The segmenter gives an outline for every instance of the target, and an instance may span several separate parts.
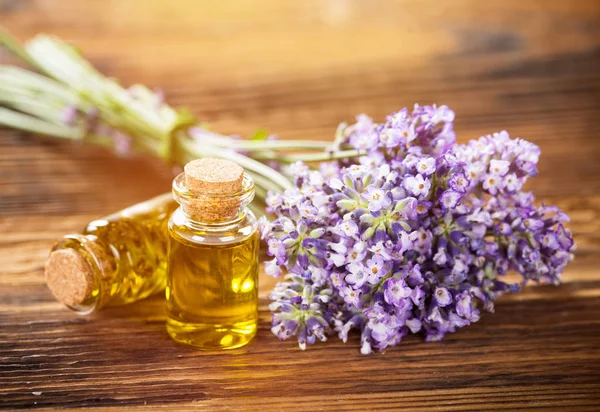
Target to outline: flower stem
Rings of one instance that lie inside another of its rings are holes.
[[[187,151],[194,154],[198,157],[202,157],[211,156],[228,159],[237,163],[244,168],[264,177],[284,189],[293,187],[292,182],[283,175],[272,168],[260,162],[227,149],[214,147],[209,145],[202,145],[183,134],[179,134],[176,138],[181,147]]]
[[[31,132],[64,138],[74,140],[82,139],[84,137],[84,133],[82,129],[77,127],[70,127],[53,123],[25,114],[11,110],[6,108],[0,107],[0,125],[6,126]]]
[[[0,44],[4,46],[23,61],[35,68],[44,71],[29,55],[25,49],[7,30],[0,26]]]
[[[366,155],[366,152],[357,150],[341,150],[343,151],[323,152],[324,153],[288,154],[285,155],[268,153],[259,153],[253,156],[255,158],[261,160],[275,160],[287,163],[293,163],[297,161],[308,162],[318,162],[336,160],[358,157],[361,156]]]

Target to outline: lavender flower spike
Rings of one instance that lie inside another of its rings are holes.
[[[261,222],[272,260],[266,262],[266,273],[276,277],[288,273],[272,292],[273,331],[281,340],[296,336],[301,348],[335,334],[346,343],[352,330],[360,331],[360,350],[364,355],[396,346],[408,333],[423,333],[426,341],[434,341],[478,321],[484,311],[493,312],[495,300],[504,293],[515,292],[529,282],[557,284],[575,248],[571,234],[565,226],[568,216],[554,206],[535,206],[533,194],[521,190],[528,178],[536,176],[540,149],[535,145],[520,139],[511,139],[506,132],[495,133],[462,145],[456,143],[453,128],[454,113],[445,106],[416,106],[411,113],[407,108],[389,115],[385,123],[379,124],[364,115],[355,124],[339,129],[337,143],[369,152],[356,163],[346,160],[320,165],[325,176],[298,162],[289,168],[297,187],[280,194],[270,193],[266,201],[276,220]],[[510,271],[520,273],[522,280],[518,283],[508,283],[503,276]]]

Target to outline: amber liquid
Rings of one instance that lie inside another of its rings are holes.
[[[189,233],[185,237],[180,235],[181,228],[174,224],[169,227],[169,272],[166,292],[168,316],[167,331],[175,341],[208,350],[237,348],[248,343],[256,333],[258,316],[258,256],[259,238],[255,228],[250,226],[229,236],[223,233],[218,237],[212,237],[213,242],[206,242],[207,237],[205,232]],[[194,241],[194,239],[205,239],[202,241]]]
[[[169,193],[128,208],[122,211],[89,223],[83,234],[95,236],[99,244],[114,251],[118,252],[118,257],[114,262],[110,262],[115,269],[109,278],[103,279],[105,290],[109,291],[105,299],[109,305],[118,305],[133,302],[164,290],[166,283],[166,277],[168,238],[167,230],[169,217],[178,206]]]

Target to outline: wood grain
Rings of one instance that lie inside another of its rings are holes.
[[[390,1],[348,0],[285,2],[276,0],[207,2],[146,0],[0,0],[0,21],[23,41],[39,32],[53,33],[77,44],[102,72],[120,79],[126,85],[139,82],[164,89],[170,104],[186,106],[221,132],[247,134],[262,126],[285,138],[331,138],[337,124],[363,111],[378,119],[413,102],[447,104],[457,112],[456,128],[461,141],[501,129],[541,145],[540,175],[529,185],[540,200],[558,204],[569,213],[578,249],[560,287],[534,287],[499,300],[495,313],[435,344],[413,336],[384,354],[360,356],[356,335],[346,345],[335,339],[300,352],[293,342],[280,342],[269,333],[268,293],[275,281],[261,276],[259,336],[248,347],[221,354],[202,353],[173,343],[164,330],[165,314],[161,297],[154,297],[123,308],[111,308],[93,317],[76,317],[55,302],[43,283],[42,265],[52,241],[66,232],[77,231],[89,220],[169,189],[171,167],[149,158],[120,159],[98,148],[68,145],[4,129],[0,131],[0,408],[235,410],[496,410],[533,409],[598,410],[600,403],[600,113],[600,3],[596,1],[512,0],[450,0]],[[0,52],[2,63],[15,62],[6,53]]]

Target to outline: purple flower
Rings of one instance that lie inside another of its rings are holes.
[[[542,238],[542,245],[547,248],[554,250],[558,249],[560,245],[559,244],[556,234],[551,232],[547,232],[549,233],[544,234]]]
[[[411,232],[409,236],[414,248],[423,252],[430,249],[432,239],[432,235],[430,231],[423,229],[419,229],[421,230]]]
[[[540,151],[537,146],[521,139],[513,139],[505,132],[491,134],[464,144],[456,144],[453,127],[454,113],[445,106],[417,106],[411,111],[404,109],[392,114],[381,125],[362,115],[354,125],[340,127],[333,147],[362,149],[367,153],[358,159],[323,163],[317,172],[299,162],[288,167],[296,186],[282,193],[269,193],[266,200],[269,212],[277,217],[271,222],[260,219],[261,234],[273,259],[265,262],[265,271],[275,278],[287,273],[271,294],[273,318],[272,330],[281,340],[296,336],[301,349],[334,333],[345,341],[352,330],[360,331],[360,353],[384,350],[399,343],[407,333],[423,333],[426,341],[440,340],[447,334],[478,321],[483,311],[494,312],[494,300],[506,293],[513,293],[530,281],[557,284],[565,267],[572,258],[575,246],[570,231],[564,226],[569,217],[555,206],[535,206],[533,193],[521,191],[527,179],[536,175]],[[523,278],[520,283],[507,283],[504,275],[510,271],[516,272]]]
[[[456,296],[456,311],[458,315],[466,319],[472,320],[474,316],[478,316],[478,311],[473,308],[473,300],[471,295],[468,291],[464,291]]]
[[[489,168],[490,174],[497,176],[504,176],[508,171],[510,166],[510,162],[503,160],[491,159]]]
[[[367,249],[371,252],[376,256],[380,256],[384,259],[387,260],[391,260],[392,258],[392,249],[393,245],[389,245],[385,244],[388,242],[379,241],[379,242]]]
[[[439,306],[435,306],[431,308],[431,309],[428,316],[425,319],[433,323],[443,324],[444,322],[444,318],[441,311]]]
[[[458,204],[462,198],[462,194],[456,191],[452,190],[446,190],[442,195],[440,200],[443,210],[447,210],[454,209]]]
[[[429,212],[430,209],[432,205],[432,202],[426,201],[419,201],[415,207],[415,212],[419,215],[424,215]]]
[[[368,278],[369,282],[373,284],[378,282],[379,279],[387,274],[387,270],[383,258],[380,256],[374,256],[366,261],[366,270],[368,274]]]
[[[448,261],[448,257],[447,252],[443,249],[439,248],[433,257],[433,261],[439,266],[444,266]]]
[[[121,131],[115,130],[111,136],[113,140],[114,144],[115,153],[121,157],[125,157],[130,155],[133,142],[131,136]]]
[[[406,298],[409,298],[413,292],[411,288],[408,287],[403,279],[390,278],[386,282],[384,288],[384,293],[385,301],[390,304],[395,306],[401,308],[405,307],[406,303]]]
[[[470,183],[463,172],[458,172],[451,176],[448,182],[448,186],[455,191],[461,193],[465,193],[470,185]]]
[[[503,185],[508,192],[514,192],[521,189],[521,185],[519,180],[516,175],[517,174],[511,173],[504,177],[503,184]]]
[[[338,333],[339,338],[346,344],[348,338],[348,334],[350,330],[361,326],[364,322],[364,317],[361,315],[354,315],[346,322],[338,322],[336,329]]]
[[[346,286],[342,286],[339,290],[340,295],[347,304],[352,306],[354,307],[358,307],[360,303],[360,292],[353,288]]]
[[[272,237],[268,239],[268,254],[275,257],[279,261],[285,261],[287,253],[284,243],[280,240]]]
[[[59,120],[69,126],[73,126],[76,125],[77,121],[78,113],[77,108],[74,104],[70,104],[66,106],[65,106],[61,112],[59,118]]]
[[[348,174],[352,177],[355,178],[359,178],[363,176],[366,170],[367,170],[365,166],[356,164],[349,166],[347,169]]]
[[[309,202],[302,202],[299,206],[298,208],[301,216],[307,219],[315,219],[318,215],[318,209],[315,207]]]
[[[452,296],[448,290],[446,288],[442,287],[436,287],[434,292],[434,296],[435,300],[440,307],[444,307],[449,305],[452,301]]]
[[[406,232],[402,232],[399,237],[397,244],[398,251],[397,249],[398,256],[399,255],[401,255],[406,251],[410,250],[413,246],[413,242],[411,239],[410,235]]]
[[[408,319],[405,323],[409,328],[411,332],[415,334],[419,332],[420,331],[422,327],[422,323],[420,319],[416,318],[411,318],[413,319]]]
[[[556,235],[561,246],[564,250],[566,250],[570,251],[572,248],[574,243],[570,232],[566,229],[564,227],[562,224],[559,224],[556,230]]]
[[[368,244],[363,241],[357,241],[353,246],[351,250],[347,256],[348,262],[357,262],[362,261],[365,257],[367,253]]]
[[[426,293],[422,286],[420,285],[414,288],[412,293],[411,293],[410,297],[416,307],[422,308],[424,304],[425,296],[426,298]]]
[[[362,264],[358,263],[353,263],[348,266],[349,274],[345,277],[345,281],[350,284],[355,288],[361,288],[367,280],[368,276],[367,274],[367,270]]]
[[[387,208],[391,204],[391,200],[386,196],[386,192],[384,190],[377,188],[369,188],[367,194],[363,197],[368,200],[369,204],[369,211],[374,212]]]
[[[342,234],[351,238],[354,238],[358,233],[358,228],[357,224],[353,221],[352,220],[348,220],[340,223],[338,227]]]
[[[283,320],[271,328],[272,333],[276,335],[279,339],[284,340],[289,338],[295,334],[298,328],[298,323],[294,320]]]
[[[416,167],[418,172],[426,176],[428,176],[432,174],[435,170],[435,165],[436,163],[435,158],[431,157],[427,157],[422,159],[417,162]]]
[[[335,254],[330,254],[327,258],[328,262],[333,265],[337,267],[339,267],[343,266],[346,262],[346,256],[342,254],[337,254],[333,253]]]
[[[280,267],[277,263],[277,259],[275,259],[265,262],[265,273],[270,276],[275,277],[277,278],[281,276],[282,272],[282,271]]]
[[[466,168],[466,174],[472,183],[474,183],[478,182],[485,173],[485,165],[481,162],[476,161],[468,164]]]
[[[493,195],[495,194],[502,188],[503,180],[500,176],[491,174],[486,177],[483,182],[483,188]]]
[[[417,196],[427,196],[432,183],[428,180],[423,178],[423,176],[419,174],[415,176],[410,176],[406,178],[403,182],[404,186],[412,195]]]
[[[387,148],[393,148],[405,143],[409,141],[414,139],[415,134],[413,129],[409,125],[404,125],[397,128],[386,128],[381,131],[379,135],[380,144]]]

